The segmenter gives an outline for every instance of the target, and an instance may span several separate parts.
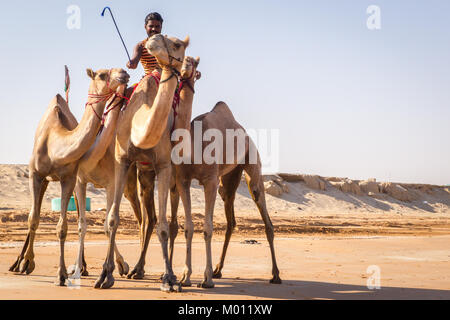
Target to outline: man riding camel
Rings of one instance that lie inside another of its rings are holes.
[[[144,39],[144,40],[137,43],[134,49],[134,53],[132,58],[127,64],[128,69],[136,69],[140,60],[145,72],[145,75],[149,75],[151,73],[156,69],[160,70],[161,69],[155,57],[150,54],[145,48],[145,44],[148,39],[152,36],[156,34],[161,34],[163,19],[160,14],[156,12],[152,12],[146,16],[145,21],[145,28],[148,38]]]

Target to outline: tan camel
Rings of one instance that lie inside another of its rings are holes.
[[[156,173],[154,168],[160,166],[160,163],[166,164],[171,162],[171,153],[172,145],[170,140],[170,136],[173,130],[180,128],[183,123],[190,120],[192,112],[192,105],[193,101],[195,81],[199,79],[201,75],[197,70],[200,59],[186,56],[183,61],[181,72],[180,86],[178,87],[180,100],[175,112],[171,112],[167,124],[166,130],[167,134],[164,134],[158,144],[154,149],[157,155],[162,155],[156,157],[156,163],[138,163],[138,175],[141,191],[142,211],[148,219],[144,233],[144,243],[141,247],[141,254],[138,262],[132,272],[128,273],[128,278],[141,279],[144,277],[144,272],[145,258],[149,240],[154,227],[157,221],[154,199],[154,190]],[[172,218],[170,225],[170,240],[175,239],[178,227],[175,219]],[[174,177],[172,173],[171,186],[171,199],[177,196]],[[173,251],[173,241],[170,241],[169,264],[172,265]],[[171,211],[176,213],[178,206],[178,198],[177,201],[171,201]],[[168,150],[160,151],[161,148],[169,148]],[[169,140],[163,142],[163,139]]]
[[[88,276],[87,266],[84,257],[84,241],[86,230],[85,208],[86,186],[88,182],[92,182],[96,188],[106,188],[107,203],[106,212],[111,208],[114,191],[114,148],[113,139],[120,109],[116,108],[109,113],[102,130],[90,150],[80,159],[78,173],[77,184],[75,188],[75,200],[79,217],[79,251],[75,264],[69,268],[69,274]],[[128,274],[128,278],[143,279],[144,273],[145,257],[151,233],[156,223],[156,215],[153,196],[155,172],[150,164],[139,163],[139,177],[143,209],[141,210],[137,196],[136,175],[136,168],[130,168],[126,187],[124,191],[125,197],[129,200],[139,224],[141,239],[141,256],[133,271]],[[197,66],[200,58],[185,57],[181,70],[181,79],[180,102],[177,108],[177,117],[169,116],[167,125],[169,129],[178,127],[176,122],[183,121],[184,117],[191,117],[193,89]],[[116,248],[115,252],[120,276],[128,273],[128,265]],[[148,215],[148,223],[142,223],[142,210]],[[105,227],[107,230],[107,224],[105,219]],[[171,154],[169,151],[162,154]],[[163,135],[162,139],[167,136]],[[106,150],[105,146],[109,146]]]
[[[223,102],[218,102],[212,110],[195,118],[191,123],[185,121],[184,128],[194,134],[190,134],[191,141],[190,154],[182,156],[190,162],[176,165],[176,182],[177,190],[182,200],[185,212],[186,257],[185,266],[181,282],[181,286],[191,286],[190,276],[192,272],[191,259],[191,246],[194,229],[191,212],[190,187],[192,179],[197,179],[204,188],[205,200],[204,235],[206,247],[206,265],[203,282],[197,286],[205,288],[210,288],[214,287],[213,277],[220,278],[226,252],[232,232],[235,226],[234,207],[235,194],[244,171],[249,191],[258,208],[264,222],[266,235],[270,246],[272,262],[272,276],[271,283],[281,283],[274,250],[274,230],[266,206],[264,188],[261,172],[261,164],[259,155],[254,144],[241,125],[235,120],[229,107]],[[227,221],[227,229],[221,259],[214,273],[212,268],[211,247],[211,241],[213,229],[213,213],[217,190],[225,203],[225,210]],[[201,142],[201,146],[195,145],[195,130],[200,130],[204,132],[211,129],[218,131],[223,138],[223,143],[219,146],[220,150],[215,150],[216,161],[208,164],[202,160],[200,164],[195,164],[195,153],[199,150],[203,156],[209,143]],[[234,137],[229,138],[226,132],[231,129],[244,135],[246,144],[241,155],[237,146],[234,142]],[[226,161],[229,144],[234,147],[234,156],[231,161]],[[256,161],[249,161],[252,157],[250,149],[255,152],[254,157]],[[174,211],[172,221],[177,218]],[[172,201],[178,201],[175,197]]]
[[[111,110],[106,117],[100,133],[98,135],[95,142],[92,146],[83,156],[79,162],[77,181],[74,191],[78,217],[79,250],[75,264],[69,267],[68,272],[75,278],[88,275],[87,266],[84,256],[84,241],[87,227],[85,215],[86,201],[86,189],[88,181],[93,183],[96,188],[106,188],[106,213],[111,208],[114,191],[114,145],[113,140],[120,111],[118,107]],[[125,195],[132,207],[140,226],[141,226],[141,214],[136,189],[136,170],[130,170],[129,177],[131,183],[126,185],[130,188],[125,188]],[[118,250],[116,245],[115,249],[116,261],[120,275],[128,275],[129,267]],[[105,232],[107,235],[107,222],[105,218]]]
[[[128,170],[135,161],[157,164],[154,168],[158,179],[159,213],[157,231],[162,248],[163,256],[165,263],[165,274],[161,290],[172,291],[175,280],[172,268],[169,264],[167,251],[168,231],[168,225],[166,217],[167,196],[169,187],[171,172],[171,162],[164,163],[156,159],[170,159],[170,155],[161,154],[155,151],[155,146],[169,142],[171,139],[160,139],[164,134],[168,134],[166,127],[173,100],[175,90],[178,82],[177,77],[180,71],[184,57],[185,48],[189,45],[189,37],[182,41],[175,38],[168,38],[160,34],[151,37],[146,43],[146,48],[157,60],[162,69],[160,82],[158,87],[154,77],[148,77],[138,85],[126,108],[119,118],[116,135],[115,154],[115,189],[113,202],[107,218],[109,237],[109,245],[106,259],[101,274],[95,283],[95,288],[110,288],[114,283],[114,278],[112,274],[114,267],[114,255],[115,237],[120,218],[119,213],[120,203],[127,179]],[[163,152],[171,147],[161,147],[158,151]]]
[[[88,102],[82,118],[79,124],[71,113],[65,100],[59,95],[52,99],[43,117],[40,121],[36,131],[33,151],[29,166],[30,175],[29,180],[32,201],[32,205],[28,221],[28,233],[22,251],[14,264],[10,267],[9,271],[30,273],[35,269],[33,246],[36,233],[39,223],[41,203],[49,181],[61,181],[61,214],[57,227],[57,233],[60,243],[60,258],[56,284],[61,286],[65,285],[67,274],[64,259],[64,243],[67,233],[67,219],[66,215],[68,203],[75,186],[78,166],[78,161],[94,142],[100,126],[101,119],[107,100],[114,95],[123,95],[129,76],[123,69],[101,69],[95,72],[87,68],[87,74],[92,80],[89,87]],[[115,103],[121,103],[121,99],[117,99]],[[24,262],[21,270],[20,264]]]

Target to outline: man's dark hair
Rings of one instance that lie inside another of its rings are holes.
[[[160,14],[156,12],[151,12],[153,13],[148,14],[145,19],[145,24],[147,24],[149,20],[156,20],[161,22],[161,24],[163,23],[163,19]]]

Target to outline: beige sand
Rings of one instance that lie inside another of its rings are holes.
[[[216,281],[216,288],[210,290],[191,287],[178,294],[166,294],[159,291],[159,275],[163,271],[160,247],[156,237],[152,238],[147,257],[146,280],[129,280],[116,275],[116,284],[111,290],[94,290],[92,286],[101,269],[106,252],[106,238],[103,234],[105,191],[88,187],[88,197],[92,198],[92,212],[87,212],[88,226],[86,258],[91,276],[81,279],[81,288],[61,288],[53,285],[58,262],[58,250],[55,229],[59,214],[50,211],[50,198],[59,197],[60,189],[58,183],[51,183],[44,199],[35,253],[36,270],[28,276],[11,273],[7,271],[19,253],[27,232],[27,219],[30,203],[26,165],[0,165],[0,299],[450,299],[450,195],[447,187],[426,187],[412,202],[403,202],[381,193],[377,198],[343,192],[327,184],[326,190],[318,191],[310,188],[303,182],[287,183],[290,191],[278,197],[267,195],[268,208],[276,231],[276,251],[283,285],[271,285],[267,282],[271,274],[269,250],[264,234],[264,226],[244,184],[240,185],[235,205],[238,227],[230,245],[223,273],[224,278]],[[121,206],[121,222],[118,236],[120,249],[131,269],[137,261],[139,248],[136,223],[126,199]],[[201,282],[204,266],[204,245],[201,235],[203,212],[203,196],[201,188],[194,185],[192,193],[196,233],[193,250],[193,283]],[[218,197],[214,219],[215,233],[213,240],[213,262],[217,262],[220,254],[225,226],[223,203]],[[69,243],[66,247],[66,265],[74,262],[77,249],[76,213],[69,213]],[[174,270],[177,275],[181,274],[184,260],[183,211],[181,206],[179,211],[181,228],[176,244]],[[373,265],[380,269],[381,290],[369,290],[366,283],[372,279],[366,268]],[[240,243],[249,239],[257,239],[259,244]]]

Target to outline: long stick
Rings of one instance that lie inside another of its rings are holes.
[[[70,82],[69,71],[67,65],[65,65],[65,84],[64,91],[65,89],[66,102],[69,103],[69,98]]]
[[[127,54],[129,60],[131,63],[131,59],[125,44],[118,28],[113,15],[111,9],[109,7],[105,7],[100,15],[103,16],[107,8],[108,9],[111,15],[111,16],[116,28],[121,40]]]

